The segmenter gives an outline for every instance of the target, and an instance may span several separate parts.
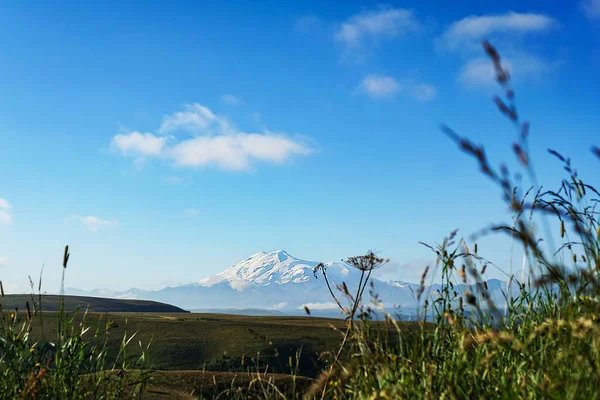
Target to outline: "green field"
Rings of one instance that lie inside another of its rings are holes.
[[[345,325],[344,320],[308,317],[252,316],[186,313],[149,313],[111,312],[107,313],[88,313],[87,318],[93,329],[109,320],[111,326],[108,331],[109,348],[118,348],[125,333],[130,334],[137,332],[136,343],[139,339],[143,345],[151,342],[151,361],[154,368],[160,370],[186,370],[245,371],[259,366],[275,373],[291,373],[289,360],[301,375],[310,376],[317,374],[321,366],[318,360],[318,355],[339,345],[342,336],[331,327],[342,329]],[[44,311],[43,325],[43,336],[50,338],[56,337],[57,313]],[[32,334],[34,338],[42,338],[42,325],[36,322],[33,326]],[[131,356],[138,355],[136,347],[132,347]],[[406,328],[412,325],[405,323]]]
[[[147,398],[153,399],[168,398],[196,398],[201,395],[211,397],[226,390],[246,388],[250,385],[275,385],[282,391],[304,390],[322,370],[325,364],[320,355],[340,346],[342,335],[336,329],[344,330],[345,320],[309,317],[228,315],[212,313],[163,312],[119,312],[89,312],[85,314],[86,324],[91,327],[88,334],[92,336],[97,327],[102,332],[108,327],[107,334],[102,333],[94,342],[107,340],[110,358],[115,357],[125,335],[137,334],[128,351],[128,357],[135,358],[142,354],[138,342],[145,346],[150,343],[150,362],[153,370],[151,383],[147,389]],[[43,310],[32,322],[31,338],[34,342],[41,339],[53,340],[57,334],[59,312]],[[136,302],[106,299],[93,299],[93,306],[106,308],[157,307],[162,308],[169,305],[150,302]],[[75,326],[84,319],[84,311],[75,311],[82,303],[82,298],[66,296],[65,301],[67,318],[72,318]],[[6,296],[2,301],[3,309],[8,311],[26,300],[27,296]],[[27,313],[20,306],[16,318],[23,319]],[[403,323],[406,330],[414,327],[414,323]],[[378,324],[384,332],[390,333],[389,328],[382,324]],[[57,299],[46,297],[46,305]]]

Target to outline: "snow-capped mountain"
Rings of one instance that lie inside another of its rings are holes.
[[[228,282],[233,287],[239,282],[246,284],[252,284],[262,286],[291,284],[302,284],[314,279],[314,270],[318,263],[314,261],[301,260],[292,256],[284,250],[277,250],[279,251],[257,253],[216,275],[202,279],[197,283],[201,286],[209,287],[219,283]],[[325,263],[328,273],[336,278],[347,277],[349,274],[349,268],[343,263],[330,263]]]
[[[387,281],[387,283],[393,287],[404,288],[410,288],[417,289],[419,285],[402,281],[392,280]]]
[[[330,295],[321,274],[315,275],[314,270],[318,262],[296,258],[283,250],[257,253],[215,275],[204,278],[194,283],[152,291],[133,289],[122,292],[114,292],[103,290],[85,291],[74,289],[67,289],[67,294],[87,295],[107,297],[132,298],[154,300],[169,303],[187,309],[264,309],[288,312],[297,312],[307,306],[312,310],[322,310],[333,309],[337,307]],[[384,281],[372,279],[374,290],[387,308],[400,307],[406,310],[415,309],[418,305],[415,296],[420,285],[399,281]],[[345,282],[350,289],[355,288],[360,278],[361,272],[341,262],[326,262],[325,264],[329,281],[334,286]],[[498,281],[491,285],[498,290],[491,296],[501,299],[502,283]],[[435,291],[438,285],[433,285],[430,290]],[[459,292],[463,291],[457,286]]]

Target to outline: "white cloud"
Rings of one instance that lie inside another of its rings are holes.
[[[0,210],[0,224],[10,224],[12,221],[12,216],[9,212],[2,210]]]
[[[117,225],[119,221],[113,220],[104,220],[95,216],[73,216],[71,218],[81,223],[88,229],[91,231],[97,231],[100,229],[105,227]]]
[[[151,133],[141,134],[137,132],[116,135],[112,141],[113,148],[126,156],[142,156],[166,159],[181,167],[200,167],[214,165],[221,169],[241,171],[250,169],[253,163],[257,161],[280,164],[297,155],[307,156],[314,150],[306,144],[307,139],[300,137],[292,138],[290,135],[268,131],[261,133],[245,133],[234,128],[224,118],[217,116],[209,109],[199,104],[185,105],[185,111],[166,116],[158,133],[164,133],[176,131],[193,133],[192,137],[177,138],[173,136],[167,137]]]
[[[233,280],[229,283],[231,288],[240,292],[241,292],[247,287],[250,285],[249,281],[243,280],[239,279],[241,280]]]
[[[539,57],[522,49],[520,37],[534,33],[544,33],[559,25],[557,21],[547,15],[532,13],[516,13],[511,11],[505,14],[470,16],[454,22],[436,41],[439,48],[460,53],[468,58],[459,73],[458,80],[468,87],[483,86],[495,83],[495,73],[491,61],[487,58],[480,56],[483,52],[481,41],[486,39],[499,48],[503,58],[502,62],[513,78],[538,77],[552,69],[553,65],[559,65],[555,62],[551,63],[544,61]]]
[[[274,304],[272,307],[272,309],[276,310],[280,310],[285,308],[288,304],[287,302],[279,302],[281,303]]]
[[[591,20],[595,20],[600,19],[600,0],[583,0],[580,2],[580,6],[587,18]]]
[[[399,36],[409,31],[416,30],[420,25],[418,21],[411,10],[394,8],[382,9],[377,11],[363,12],[353,16],[339,26],[335,34],[335,40],[342,43],[348,47],[356,47],[361,45],[364,40],[368,39],[375,40],[381,38],[390,38]]]
[[[182,141],[168,150],[168,157],[173,159],[176,165],[190,167],[200,167],[213,164],[223,169],[236,170],[240,171],[249,169],[252,160],[257,160],[275,163],[282,163],[293,155],[305,155],[310,154],[311,150],[301,144],[294,141],[283,135],[269,133],[261,134],[253,134],[239,133],[234,135],[225,135],[214,137],[199,137]]]
[[[6,199],[2,198],[0,198],[0,224],[4,224],[9,225],[12,221],[12,213],[9,211],[12,210],[12,206]]]
[[[236,106],[245,104],[244,103],[244,101],[240,98],[234,95],[230,94],[225,94],[221,96],[221,100],[225,103],[229,105]]]
[[[465,64],[461,70],[459,76],[459,80],[467,86],[481,86],[492,85],[496,83],[496,74],[492,63],[489,59],[482,57],[472,59]],[[537,77],[549,71],[552,67],[550,64],[532,55],[521,55],[509,60],[504,58],[502,61],[503,67],[509,71],[513,79],[521,79],[529,77]]]
[[[493,65],[489,59],[481,57],[473,59],[468,62],[463,66],[459,75],[459,80],[464,83],[470,86],[485,85],[493,84],[495,81],[495,73]],[[506,63],[503,59],[503,67],[507,67]]]
[[[195,209],[191,208],[193,209],[187,209],[185,212],[186,215],[191,217],[199,215],[199,210]]]
[[[424,102],[434,101],[437,97],[437,91],[436,87],[430,84],[421,83],[414,86],[411,91],[412,96],[419,101]]]
[[[7,262],[6,258],[2,257],[0,257],[0,267],[4,266],[8,263]]]
[[[166,145],[167,137],[158,137],[151,133],[142,133],[134,131],[127,134],[119,134],[113,137],[112,140],[111,146],[118,149],[122,153],[126,155],[130,154],[140,156],[159,156],[163,151]]]
[[[333,302],[324,302],[322,303],[307,303],[302,305],[297,309],[304,309],[304,307],[306,307],[310,310],[322,310],[333,309],[338,308],[337,304]]]
[[[366,76],[360,84],[359,89],[370,97],[379,99],[384,98],[389,98],[393,97],[401,91],[401,86],[393,77],[382,75],[371,74]]]
[[[3,209],[8,210],[12,209],[12,205],[6,200],[4,198],[0,198],[0,209]]]
[[[165,117],[161,126],[158,131],[159,133],[163,134],[179,130],[188,131],[193,133],[206,131],[209,128],[216,122],[220,121],[214,113],[209,109],[197,103],[184,105],[185,111],[177,112]]]
[[[423,83],[419,83],[409,80],[403,81],[402,84],[396,79],[390,76],[372,74],[366,76],[359,85],[358,91],[374,99],[389,99],[394,97],[400,93],[404,93],[408,96],[413,98],[421,102],[428,102],[437,99],[437,91],[436,87],[430,84]]]
[[[474,45],[478,46],[480,41],[495,33],[512,34],[521,34],[546,31],[556,25],[556,21],[550,17],[542,14],[526,13],[516,13],[511,11],[505,14],[497,15],[470,16],[454,22],[437,40],[438,44],[443,48],[450,50],[462,49],[466,46],[470,48]]]

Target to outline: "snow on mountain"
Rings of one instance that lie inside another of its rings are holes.
[[[418,285],[402,281],[392,280],[388,280],[387,283],[391,286],[401,288],[403,288],[418,287]]]
[[[281,285],[292,283],[297,284],[305,283],[314,278],[314,269],[318,264],[318,262],[299,259],[291,255],[284,250],[279,250],[271,252],[260,252],[213,276],[199,280],[198,285],[208,287],[221,283],[226,282],[234,289],[243,287],[250,284],[254,285],[265,286],[276,284]],[[331,276],[344,277],[349,275],[349,268],[341,263],[325,263]]]

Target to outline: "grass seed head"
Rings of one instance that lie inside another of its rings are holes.
[[[66,268],[67,266],[70,255],[69,252],[69,247],[68,245],[66,246],[65,247],[63,259],[63,268]]]

